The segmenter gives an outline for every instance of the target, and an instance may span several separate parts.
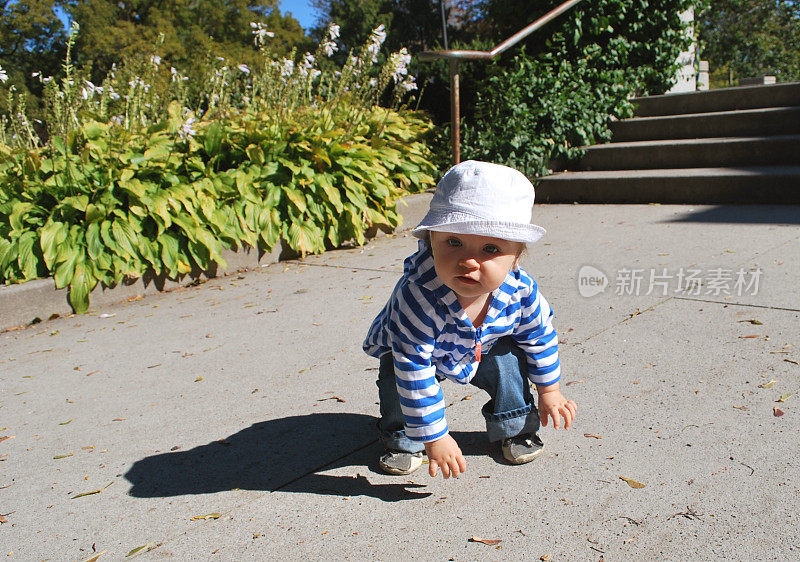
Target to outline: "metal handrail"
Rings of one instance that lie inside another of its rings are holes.
[[[488,60],[494,58],[521,41],[553,19],[571,8],[583,0],[570,0],[560,5],[496,46],[492,51],[447,50],[439,51],[424,51],[419,53],[418,57],[421,62],[427,62],[442,59],[450,59],[451,105],[451,115],[453,154],[454,164],[460,163],[460,79],[458,69],[459,60]]]

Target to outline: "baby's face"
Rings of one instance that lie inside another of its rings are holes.
[[[524,247],[522,243],[484,236],[431,231],[430,239],[436,273],[440,280],[460,297],[470,299],[492,292],[501,285]]]

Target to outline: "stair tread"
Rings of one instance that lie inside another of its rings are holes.
[[[743,176],[776,175],[787,176],[800,175],[800,165],[788,165],[786,166],[753,166],[731,167],[687,168],[661,169],[615,170],[603,171],[570,171],[560,172],[540,178],[542,180],[595,179],[653,177],[718,177],[723,176],[730,177]]]
[[[800,134],[793,134],[789,135],[773,135],[751,136],[721,137],[703,137],[684,139],[685,138],[671,139],[664,139],[633,141],[612,142],[582,147],[588,150],[603,150],[633,148],[651,146],[656,147],[674,145],[707,145],[766,142],[777,142],[791,140],[796,140],[800,141]]]
[[[800,110],[800,106],[776,106],[772,107],[765,107],[746,109],[740,109],[708,112],[690,113],[685,113],[670,115],[659,115],[655,116],[635,117],[611,122],[614,123],[625,123],[662,122],[676,120],[696,119],[702,117],[707,117],[711,116],[718,117],[723,117],[731,115],[755,115],[768,113],[795,112]]]
[[[714,97],[726,94],[732,92],[742,94],[746,94],[751,92],[766,93],[771,89],[791,89],[800,88],[800,82],[796,81],[792,82],[783,82],[776,84],[761,84],[749,86],[740,86],[724,88],[716,88],[712,90],[672,93],[650,96],[635,97],[631,99],[632,102],[637,103],[643,100],[664,99],[683,99],[699,97]]]

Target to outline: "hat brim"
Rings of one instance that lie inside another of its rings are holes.
[[[428,231],[433,231],[475,235],[491,237],[531,244],[537,242],[546,234],[546,230],[540,226],[532,224],[525,224],[513,222],[491,221],[486,220],[480,221],[456,222],[436,224],[426,224],[424,219],[420,224],[411,231],[412,235],[418,238],[423,238]]]

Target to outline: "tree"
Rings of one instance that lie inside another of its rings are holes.
[[[81,30],[77,45],[77,63],[94,67],[93,77],[98,80],[115,64],[126,58],[155,54],[165,59],[172,65],[188,73],[199,72],[209,58],[219,56],[240,63],[254,63],[257,59],[250,22],[261,22],[276,35],[270,40],[274,53],[283,54],[298,46],[307,47],[308,40],[301,26],[293,17],[281,15],[277,7],[277,0],[231,0],[224,2],[213,0],[70,0],[68,10],[72,18],[80,24]]]
[[[782,81],[800,79],[800,3],[796,0],[711,0],[706,8],[699,13],[697,19],[698,34],[701,42],[701,57],[709,61],[712,73],[721,83],[727,83],[731,77],[759,76],[765,74],[774,74]]]
[[[38,71],[46,77],[55,74],[60,66],[64,51],[65,35],[62,23],[56,13],[57,0],[28,0],[14,1],[2,0],[0,4],[0,65],[9,75],[8,87],[14,85],[19,92],[33,91],[36,95],[41,92],[41,82],[31,76]],[[4,108],[5,99],[0,101],[0,108]]]

